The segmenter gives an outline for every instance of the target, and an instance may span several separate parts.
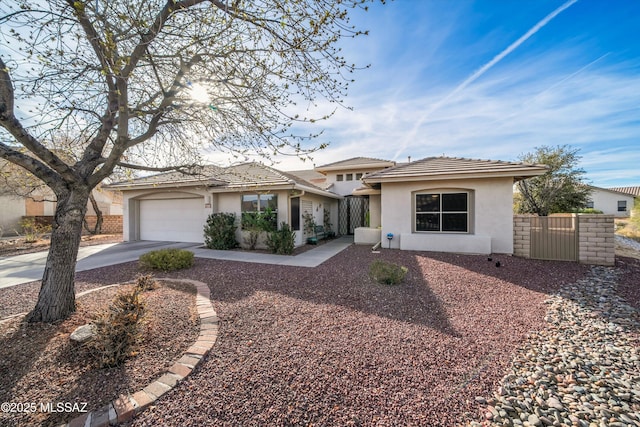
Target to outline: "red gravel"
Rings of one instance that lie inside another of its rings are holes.
[[[94,316],[109,305],[119,290],[123,288],[131,289],[130,285],[101,289],[78,298],[78,310],[65,321],[53,325],[40,323],[26,324],[19,317],[0,324],[0,402],[28,403],[32,402],[36,405],[51,403],[86,404],[86,411],[94,410],[123,394],[137,392],[165,372],[186,350],[195,340],[199,331],[197,311],[195,305],[195,290],[192,286],[167,283],[156,289],[142,294],[148,308],[143,320],[142,337],[137,356],[128,359],[122,366],[103,369],[96,367],[87,349],[69,340],[69,334],[79,326],[89,322]],[[0,426],[42,425],[54,426],[73,418],[72,413],[37,411],[30,413],[0,413]],[[7,294],[1,293],[1,301]]]
[[[632,306],[639,310],[640,310],[640,259],[625,257],[617,257],[616,264],[618,270],[621,274],[618,278],[618,293]]]
[[[528,331],[542,328],[546,294],[585,275],[588,268],[575,263],[543,262],[495,255],[492,262],[481,256],[391,251],[373,255],[368,247],[351,247],[319,267],[311,269],[197,259],[195,267],[171,275],[204,281],[210,285],[214,306],[221,320],[220,335],[209,356],[190,377],[133,421],[134,426],[180,425],[375,425],[379,426],[406,425],[450,426],[464,421],[466,412],[476,412],[475,395],[489,395],[503,374],[512,354]],[[395,261],[410,269],[405,283],[398,286],[377,285],[367,276],[368,265],[378,258]]]

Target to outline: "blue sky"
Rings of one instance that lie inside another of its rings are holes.
[[[316,165],[357,156],[366,156],[402,161],[440,155],[501,160],[517,160],[518,156],[542,145],[569,145],[579,149],[588,182],[601,187],[640,185],[640,0],[523,1],[399,0],[385,5],[375,4],[368,12],[353,15],[354,23],[371,31],[369,36],[344,42],[345,57],[358,64],[371,64],[371,68],[358,72],[346,102],[353,110],[339,110],[329,121],[321,123],[325,131],[317,142],[330,142],[330,147],[314,155]],[[311,167],[307,164],[285,158],[278,167],[287,170]]]

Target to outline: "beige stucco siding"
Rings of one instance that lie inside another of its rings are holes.
[[[4,235],[14,235],[16,231],[20,231],[20,222],[23,216],[26,215],[25,206],[25,199],[19,197],[9,196],[0,196],[0,227],[3,231]]]
[[[382,183],[381,214],[383,245],[387,248],[386,234],[391,233],[395,234],[390,244],[392,248],[469,253],[513,253],[513,226],[512,195],[513,178],[503,178],[407,182],[403,183]],[[430,191],[460,191],[458,190],[470,191],[469,233],[434,233],[414,231],[414,206],[413,199],[415,192]]]

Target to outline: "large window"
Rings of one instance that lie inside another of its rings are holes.
[[[469,232],[469,196],[467,192],[457,192],[455,193],[421,193],[415,194],[415,231],[422,232]]]
[[[255,219],[259,217],[270,223],[273,229],[277,229],[277,211],[278,203],[276,194],[242,194],[241,209],[243,219],[242,223],[244,228],[245,219],[250,220],[249,216]]]

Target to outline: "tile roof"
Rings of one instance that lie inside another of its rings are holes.
[[[389,181],[443,179],[465,178],[476,176],[488,177],[493,176],[513,176],[519,178],[540,175],[547,171],[547,167],[543,165],[503,161],[445,157],[430,157],[397,166],[367,175],[363,180],[369,183]]]
[[[207,185],[221,185],[220,181],[214,178],[223,168],[212,165],[207,165],[192,171],[192,173],[186,173],[175,171],[161,173],[125,181],[116,182],[108,185],[106,188],[112,188],[125,189],[129,188],[133,189],[136,187],[163,186],[169,184],[177,185],[184,184],[192,185],[196,184]]]
[[[219,190],[239,190],[258,187],[274,187],[279,186],[304,187],[325,194],[326,190],[291,173],[281,171],[256,162],[251,162],[227,167],[205,166],[194,175],[185,174],[178,172],[169,172],[112,184],[107,187],[124,190],[134,190],[139,188],[180,187],[199,185],[207,186]]]
[[[630,187],[617,187],[609,188],[609,190],[623,193],[632,195],[635,197],[640,197],[640,186],[632,186]]]

